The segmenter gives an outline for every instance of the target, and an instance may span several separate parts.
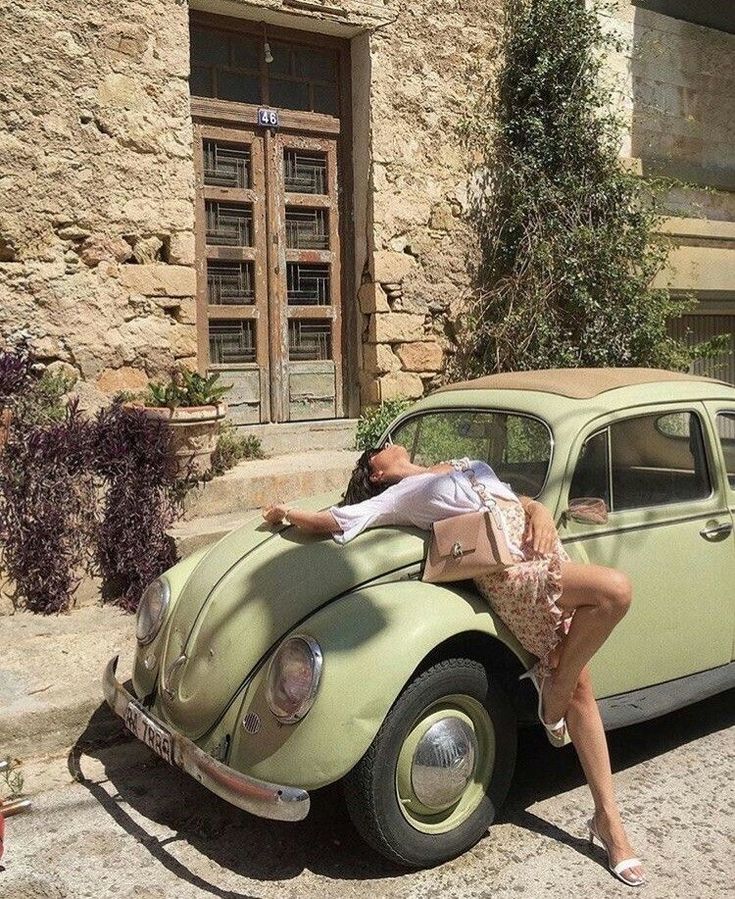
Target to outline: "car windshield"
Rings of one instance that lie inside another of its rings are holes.
[[[420,465],[431,465],[451,459],[467,457],[486,461],[494,470],[501,480],[509,483],[514,492],[534,497],[540,493],[545,481],[551,457],[552,441],[549,427],[538,419],[516,413],[496,411],[441,411],[419,414],[401,422],[390,433],[389,439],[394,443],[402,445],[409,451],[412,461]]]

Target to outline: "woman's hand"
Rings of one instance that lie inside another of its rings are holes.
[[[262,511],[263,517],[267,523],[274,525],[282,524],[287,515],[288,509],[285,505],[276,504],[268,507]]]
[[[526,533],[527,538],[531,543],[535,552],[546,554],[550,553],[555,547],[558,535],[553,517],[547,508],[537,501],[531,501],[524,506],[528,517]]]

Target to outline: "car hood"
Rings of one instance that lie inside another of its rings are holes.
[[[157,701],[158,711],[173,726],[195,740],[215,724],[254,667],[283,636],[320,607],[353,588],[422,560],[428,532],[410,528],[379,528],[367,531],[343,547],[328,537],[308,535],[292,526],[275,530],[257,518],[227,535],[214,545],[195,568],[173,606],[161,663],[163,686]],[[325,502],[325,497],[297,504],[302,508],[324,508],[337,500],[336,494]]]

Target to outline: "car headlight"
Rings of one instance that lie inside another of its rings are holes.
[[[311,637],[304,635],[296,635],[285,640],[279,647],[271,660],[267,676],[266,695],[269,706],[275,717],[284,724],[294,723],[302,719],[313,705],[318,687],[322,668],[322,653],[318,643]]]
[[[171,592],[169,583],[163,576],[153,581],[145,590],[142,596],[138,607],[136,623],[136,634],[138,642],[142,645],[150,643],[156,636],[160,630],[170,600]]]

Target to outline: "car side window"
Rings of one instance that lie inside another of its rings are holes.
[[[596,497],[603,498],[612,512],[703,499],[711,494],[711,482],[708,470],[702,426],[698,416],[690,411],[640,416],[617,422],[588,438],[583,445],[571,483],[569,498]],[[732,430],[733,436],[732,453],[735,453],[735,415],[733,415]]]
[[[608,433],[607,428],[587,438],[581,450],[570,486],[569,500],[587,497],[602,498],[610,509],[609,472]]]
[[[717,430],[722,448],[725,461],[726,474],[731,488],[735,490],[735,411],[719,413],[716,417]]]
[[[707,464],[702,427],[698,416],[690,411],[642,416],[614,423],[610,427],[610,452],[611,462],[612,508],[616,511],[703,499],[711,494],[711,485]]]

